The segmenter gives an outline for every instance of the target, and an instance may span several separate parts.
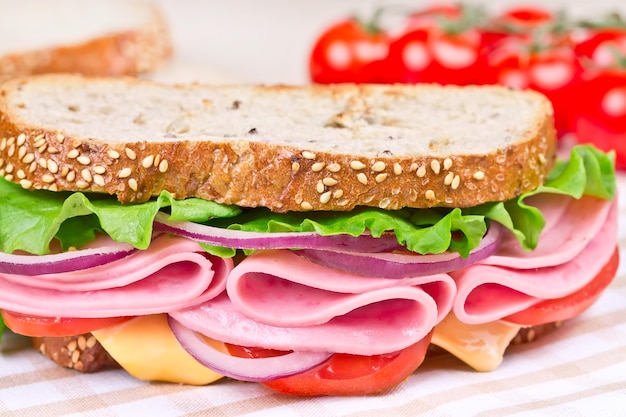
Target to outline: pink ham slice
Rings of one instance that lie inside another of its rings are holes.
[[[581,288],[592,280],[612,255],[617,244],[617,203],[584,196],[580,201],[572,199],[565,210],[546,210],[547,227],[540,240],[547,241],[554,239],[559,244],[542,243],[538,255],[540,262],[536,262],[527,254],[508,246],[496,255],[496,259],[487,259],[482,262],[451,274],[457,283],[457,295],[453,308],[458,319],[470,325],[494,321],[527,308],[544,299],[551,299],[563,297]]]
[[[436,305],[435,313],[437,322],[443,319],[451,309],[455,291],[455,283],[448,274],[441,274],[411,278],[393,279],[370,277],[337,270],[320,265],[299,256],[288,250],[277,250],[273,251],[259,251],[248,257],[235,268],[228,277],[227,292],[233,303],[241,312],[255,320],[268,324],[279,326],[306,326],[324,323],[337,316],[343,315],[356,308],[388,299],[401,298],[413,299],[417,302],[430,303],[426,298],[432,298]]]
[[[558,265],[566,262],[577,256],[598,233],[605,223],[612,206],[611,201],[590,197],[584,197],[578,200],[569,197],[550,194],[543,194],[527,199],[527,203],[540,209],[546,220],[546,225],[540,237],[538,245],[534,251],[524,251],[511,233],[503,240],[496,254],[495,254],[480,263],[519,269],[530,269]]]
[[[281,350],[329,352],[335,352],[366,355],[382,354],[397,351],[417,342],[426,336],[434,326],[436,305],[432,299],[427,305],[421,307],[411,299],[393,299],[364,306],[319,325],[283,327],[266,324],[253,320],[237,310],[226,294],[222,294],[214,299],[193,308],[171,312],[170,316],[184,326],[190,329],[214,339],[243,346],[253,346]]]
[[[162,235],[155,239],[146,251],[138,251],[123,259],[101,266],[68,273],[31,276],[0,274],[0,308],[33,315],[88,318],[152,314],[166,312],[200,303],[212,298],[224,291],[227,277],[233,267],[232,260],[208,256],[197,243],[181,238]]]
[[[447,273],[425,277],[398,279],[387,279],[358,275],[331,269],[314,263],[285,250],[281,251],[260,251],[246,258],[232,271],[228,279],[227,294],[191,309],[170,313],[173,318],[182,324],[209,337],[234,344],[283,350],[337,352],[369,355],[393,352],[420,341],[450,310],[455,294],[454,282]]]

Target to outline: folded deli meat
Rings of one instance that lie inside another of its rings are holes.
[[[497,320],[536,304],[539,300],[560,298],[579,290],[595,277],[612,256],[616,245],[617,215],[615,203],[593,198],[585,198],[578,200],[560,196],[550,196],[563,204],[557,212],[546,209],[547,224],[540,239],[540,245],[533,253],[536,257],[520,250],[513,241],[505,242],[498,253],[474,265],[451,273],[455,280],[457,289],[453,310],[455,315],[464,323],[475,324]],[[545,201],[537,201],[537,206],[541,208]]]

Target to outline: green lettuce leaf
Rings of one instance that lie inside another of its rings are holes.
[[[460,209],[407,209],[388,211],[372,208],[360,208],[350,212],[315,212],[278,214],[265,209],[256,209],[228,220],[218,219],[207,224],[231,229],[255,232],[316,232],[321,235],[346,234],[358,236],[368,231],[374,238],[389,232],[395,233],[398,242],[412,251],[422,254],[444,252],[454,245],[454,249],[464,256],[468,255],[470,250],[477,246],[486,230],[486,225],[483,216],[464,215]],[[453,235],[459,235],[459,239],[452,240]]]
[[[546,193],[566,195],[578,199],[585,195],[611,200],[615,197],[616,181],[614,167],[614,153],[603,153],[591,145],[579,145],[571,149],[569,160],[558,160],[543,185],[532,191],[523,194],[514,199],[505,202],[491,203],[471,208],[467,212],[484,215],[488,219],[500,223],[514,233],[522,248],[526,250],[531,250],[535,248],[545,223],[542,213],[536,208],[525,203],[525,199],[537,194]]]
[[[612,153],[607,155],[590,146],[580,146],[573,148],[569,161],[559,161],[543,186],[507,202],[490,203],[467,209],[405,209],[389,211],[363,207],[350,212],[273,213],[266,209],[243,209],[194,198],[177,201],[166,190],[156,198],[145,203],[122,205],[112,197],[94,194],[74,193],[55,193],[41,190],[31,191],[0,178],[0,250],[6,253],[20,250],[35,254],[49,253],[51,241],[57,239],[63,248],[78,247],[95,238],[98,233],[106,233],[116,241],[128,243],[140,249],[148,248],[151,237],[154,218],[159,211],[168,211],[173,221],[190,221],[234,229],[261,232],[299,232],[314,231],[323,235],[348,234],[356,236],[369,231],[374,237],[393,231],[401,244],[420,254],[437,253],[453,250],[466,257],[480,242],[490,220],[499,222],[514,233],[524,248],[534,249],[545,222],[540,211],[524,202],[526,198],[539,193],[557,193],[579,198],[584,194],[612,200],[615,193],[615,178]],[[208,252],[222,256],[234,256],[235,249],[203,245]]]
[[[107,233],[115,241],[128,243],[140,249],[147,248],[151,239],[153,222],[156,215],[163,208],[170,207],[173,219],[206,220],[214,216],[233,216],[242,211],[237,207],[232,207],[197,199],[190,199],[182,201],[175,200],[169,192],[165,191],[157,198],[146,203],[123,205],[112,198],[105,198],[99,195],[86,195],[82,193],[57,193],[40,190],[36,191],[25,190],[20,186],[0,179],[0,251],[7,253],[20,250],[39,255],[49,253],[51,241],[55,238],[59,240],[63,249],[79,246],[95,238],[97,232]]]

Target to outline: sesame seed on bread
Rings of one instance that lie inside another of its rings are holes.
[[[0,81],[23,75],[43,73],[72,72],[95,75],[135,75],[156,69],[172,52],[171,40],[165,20],[156,4],[149,1],[134,0],[130,1],[116,0],[105,1],[91,0],[48,0],[35,5],[29,2],[12,2],[0,0]]]
[[[29,189],[85,191],[113,194],[123,203],[142,202],[166,189],[178,198],[195,197],[248,207],[265,206],[275,211],[348,210],[360,205],[391,209],[406,207],[467,207],[491,201],[505,201],[542,184],[554,161],[557,146],[551,103],[542,95],[529,91],[518,91],[496,86],[381,85],[237,86],[180,85],[174,86],[128,78],[104,78],[73,75],[46,75],[14,79],[0,86],[0,175]]]

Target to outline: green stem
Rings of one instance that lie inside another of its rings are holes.
[[[626,54],[625,54],[618,49],[615,45],[611,45],[610,44],[609,49],[611,53],[615,59],[616,65],[618,69],[626,69]]]

